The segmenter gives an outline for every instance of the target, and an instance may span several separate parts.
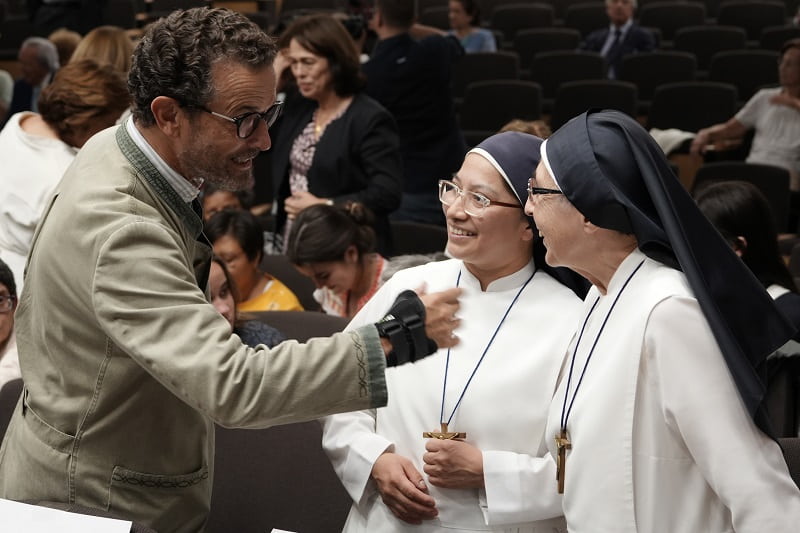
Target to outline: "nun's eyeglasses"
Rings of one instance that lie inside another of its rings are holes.
[[[254,133],[258,126],[259,120],[264,121],[268,130],[276,121],[281,113],[283,102],[278,100],[264,112],[260,112],[254,111],[245,113],[235,117],[230,117],[210,110],[200,105],[186,107],[192,107],[233,123],[236,127],[237,135],[241,140],[249,137]]]
[[[463,200],[463,209],[469,216],[480,217],[488,206],[494,205],[504,207],[522,208],[519,204],[514,204],[492,200],[482,194],[475,192],[463,190],[453,182],[448,180],[439,180],[439,198],[442,204],[449,206],[456,202],[460,196]]]
[[[529,179],[528,182],[527,192],[530,200],[533,201],[535,196],[540,195],[561,195],[564,193],[561,191],[556,189],[535,187],[532,186],[532,179]]]

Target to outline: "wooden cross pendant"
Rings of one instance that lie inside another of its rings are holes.
[[[555,437],[555,441],[557,449],[557,470],[556,477],[558,485],[558,493],[562,495],[564,491],[565,475],[566,451],[571,449],[571,443],[567,435],[566,429],[562,429]]]
[[[423,438],[432,438],[441,440],[445,440],[462,439],[466,438],[466,432],[449,432],[447,423],[443,422],[441,424],[441,432],[423,432]]]

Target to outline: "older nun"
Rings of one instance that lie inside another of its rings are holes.
[[[721,533],[726,532],[796,531],[800,520],[800,493],[790,477],[778,444],[771,439],[763,405],[764,387],[760,376],[766,356],[792,336],[792,329],[774,307],[770,297],[704,217],[675,178],[661,150],[644,129],[632,119],[616,111],[590,111],[571,120],[541,146],[541,161],[530,183],[526,212],[533,216],[547,248],[546,262],[576,270],[592,282],[550,409],[546,433],[549,449],[558,466],[555,482],[561,491],[569,532]]]

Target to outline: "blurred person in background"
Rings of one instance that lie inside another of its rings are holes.
[[[352,203],[344,206],[312,206],[300,212],[289,236],[286,253],[292,263],[305,275],[311,279],[317,287],[313,297],[321,304],[324,313],[351,318],[368,302],[382,284],[382,275],[388,261],[375,251],[375,235],[371,226],[370,215],[362,204]]]
[[[238,335],[243,342],[249,346],[254,347],[261,344],[272,347],[285,340],[285,336],[277,330],[260,321],[250,319],[245,315],[240,314],[237,309],[237,304],[239,299],[235,284],[222,259],[214,255],[210,268],[209,279],[209,291],[211,303],[230,324],[232,333]]]
[[[238,311],[292,310],[304,310],[294,293],[280,281],[261,269],[260,265],[264,254],[264,237],[263,230],[257,218],[250,212],[243,210],[227,209],[217,213],[206,222],[204,232],[211,243],[215,254],[224,261],[241,299],[237,306]]]
[[[23,271],[36,226],[44,212],[52,192],[78,151],[89,138],[99,131],[113,125],[122,111],[129,106],[130,98],[124,78],[111,66],[101,66],[89,60],[71,62],[60,70],[51,84],[44,89],[39,104],[40,113],[27,111],[14,114],[0,133],[0,160],[4,161],[3,185],[0,189],[0,258],[4,259],[14,273],[21,294],[23,286]]]
[[[312,204],[340,204],[355,201],[365,205],[374,215],[374,226],[380,252],[387,253],[391,250],[391,233],[387,216],[400,205],[402,190],[402,164],[399,151],[399,137],[394,119],[380,104],[362,92],[364,84],[358,54],[352,39],[341,23],[326,13],[298,18],[279,37],[278,46],[281,51],[276,59],[276,70],[281,76],[283,69],[290,72],[301,98],[287,98],[286,109],[277,126],[270,157],[274,191],[273,213],[276,217],[276,233],[285,240],[298,213]]]
[[[448,14],[451,29],[448,33],[457,37],[466,53],[483,52],[495,52],[497,48],[494,35],[489,29],[481,28],[480,9],[477,0],[450,0],[448,4],[449,9]]]

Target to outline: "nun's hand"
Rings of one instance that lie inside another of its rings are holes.
[[[429,520],[435,518],[438,514],[434,499],[430,496],[422,475],[414,466],[410,460],[393,452],[384,452],[374,463],[371,474],[384,503],[397,518],[411,524],[421,524],[423,520]]]
[[[453,439],[447,440],[429,439],[426,444],[426,452],[423,456],[424,465],[423,469],[432,485],[439,487],[460,489],[484,487],[484,478],[482,452],[474,446],[462,440]]]

